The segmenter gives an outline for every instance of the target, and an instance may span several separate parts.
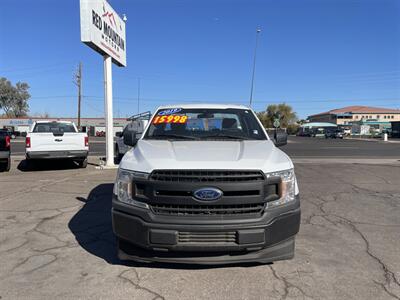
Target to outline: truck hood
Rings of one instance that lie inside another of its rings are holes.
[[[136,146],[125,154],[120,164],[120,168],[130,170],[150,173],[153,169],[246,169],[261,170],[266,173],[293,168],[293,164],[287,155],[276,147],[270,140],[219,141],[179,141],[157,140],[139,140]]]

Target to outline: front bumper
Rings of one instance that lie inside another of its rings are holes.
[[[77,158],[85,158],[89,155],[87,150],[66,150],[64,151],[34,151],[26,152],[26,157],[29,159],[63,159],[72,158],[70,159]]]
[[[211,264],[219,264],[249,262],[258,262],[263,263],[292,258],[294,254],[294,237],[299,230],[300,222],[300,206],[298,195],[294,203],[265,212],[262,217],[254,220],[243,219],[231,220],[220,219],[201,223],[195,220],[182,222],[182,217],[170,217],[168,222],[164,219],[158,219],[149,210],[124,205],[114,198],[112,213],[113,229],[119,240],[119,259],[148,262],[152,261],[165,262]]]

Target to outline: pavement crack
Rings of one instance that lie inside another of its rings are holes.
[[[372,253],[369,241],[363,233],[357,228],[356,224],[365,224],[362,222],[354,222],[342,216],[337,215],[329,212],[324,207],[327,203],[332,202],[337,200],[338,195],[331,195],[335,198],[332,200],[328,200],[323,197],[316,197],[322,202],[318,203],[306,198],[305,202],[306,201],[317,207],[321,214],[314,213],[309,216],[304,222],[305,224],[324,226],[320,224],[316,224],[312,223],[312,219],[318,216],[335,226],[339,224],[343,224],[348,226],[355,232],[359,235],[364,242],[366,249],[367,255],[377,262],[380,266],[382,270],[385,281],[383,284],[377,281],[373,281],[378,285],[381,286],[384,291],[390,296],[396,299],[400,299],[400,297],[391,291],[390,288],[393,285],[400,287],[400,283],[396,276],[382,260],[376,255]],[[378,192],[359,187],[353,184],[350,184],[351,188],[357,193],[362,192],[370,194],[377,194]],[[376,224],[364,223],[368,225],[379,226],[385,226],[398,227],[399,225]],[[334,217],[341,221],[337,222],[333,221],[328,217]]]
[[[383,289],[391,296],[397,299],[400,299],[400,297],[391,292],[388,288],[393,284],[400,287],[400,283],[398,279],[397,279],[395,275],[382,260],[371,251],[369,242],[365,235],[362,233],[352,221],[344,217],[332,214],[332,216],[342,220],[344,224],[346,224],[352,228],[353,232],[356,232],[361,238],[364,242],[366,246],[366,253],[379,264],[382,270],[385,279],[385,283],[379,283],[375,281],[374,282],[382,286]]]
[[[314,299],[311,296],[306,294],[303,289],[296,285],[295,285],[288,281],[288,279],[283,276],[278,275],[276,271],[271,264],[269,267],[270,268],[275,279],[276,279],[282,283],[283,285],[283,295],[281,295],[281,299],[287,299],[289,296],[290,289],[294,289],[299,291],[301,294],[303,299],[307,298]]]
[[[128,282],[136,289],[145,291],[153,295],[154,296],[153,300],[158,299],[165,300],[165,298],[161,295],[160,294],[141,285],[140,284],[140,278],[138,273],[136,269],[134,268],[126,270],[125,270],[120,273],[117,277],[120,278],[125,281]],[[130,279],[130,278],[125,277],[125,274],[129,272],[132,270],[136,278],[136,283],[135,281]]]
[[[28,274],[34,272],[39,269],[41,269],[53,263],[53,262],[57,260],[57,256],[49,254],[45,254],[43,255],[32,255],[26,258],[17,264],[11,269],[11,273],[24,274]]]
[[[29,243],[29,240],[25,239],[25,241],[19,245],[5,250],[1,251],[2,253],[6,253],[14,251],[20,248],[21,248]],[[1,242],[5,242],[9,239],[7,239]]]
[[[67,181],[72,177],[64,177],[63,179],[57,180],[53,180],[40,185],[37,181],[37,185],[32,186],[25,189],[20,190],[12,194],[13,195],[0,196],[0,200],[6,199],[10,197],[11,196],[19,195],[20,194],[24,194],[37,191],[44,187],[59,183],[66,181]]]

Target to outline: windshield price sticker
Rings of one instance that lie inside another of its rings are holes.
[[[160,115],[162,116],[157,116],[153,119],[152,123],[154,124],[171,123],[179,123],[183,124],[187,122],[188,118],[188,116],[180,115],[171,115],[165,116],[167,115]]]
[[[179,108],[176,108],[172,109],[165,110],[158,112],[159,117],[160,116],[171,115],[179,112],[183,109]]]

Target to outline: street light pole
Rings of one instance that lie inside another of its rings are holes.
[[[258,27],[256,31],[256,43],[254,52],[253,65],[252,76],[251,85],[251,89],[249,103],[250,108],[252,105],[253,92],[254,86],[254,80],[255,74],[256,60],[257,52],[258,42],[259,34],[261,31],[262,30]]]

